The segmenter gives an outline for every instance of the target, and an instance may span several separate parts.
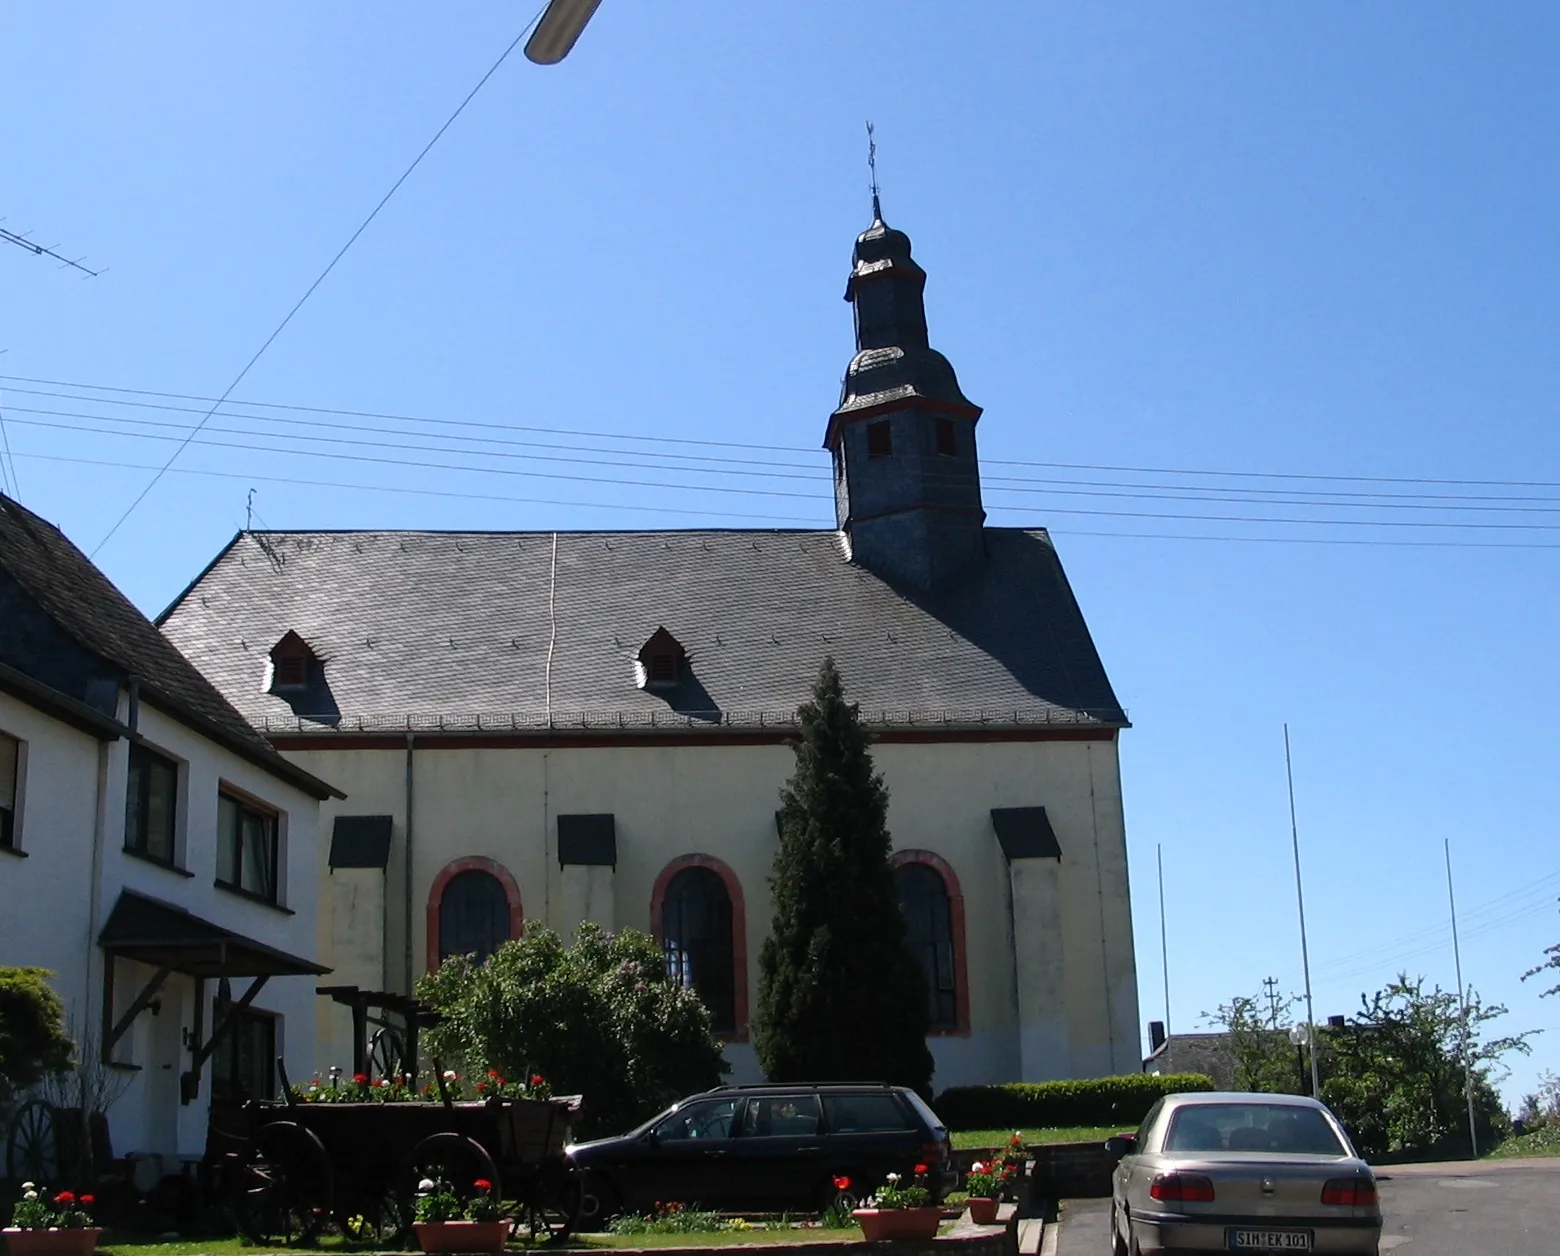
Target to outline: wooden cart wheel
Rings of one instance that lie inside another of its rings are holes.
[[[6,1162],[8,1177],[14,1182],[29,1181],[47,1183],[57,1180],[58,1154],[54,1109],[43,1100],[33,1099],[22,1106],[14,1119],[7,1139]]]
[[[564,1240],[572,1233],[580,1219],[583,1200],[582,1174],[570,1166],[559,1164],[547,1164],[542,1167],[528,1189],[519,1211],[516,1226],[519,1238],[533,1243]]]
[[[482,1145],[473,1139],[453,1132],[441,1132],[425,1138],[414,1147],[403,1175],[402,1204],[408,1215],[412,1215],[418,1182],[424,1179],[448,1184],[453,1194],[464,1204],[479,1193],[474,1183],[483,1179],[491,1184],[489,1192],[494,1199],[503,1199],[500,1175],[493,1159]]]
[[[333,1193],[333,1171],[324,1147],[312,1131],[293,1121],[276,1121],[262,1127],[256,1135],[240,1173],[233,1205],[238,1230],[252,1243],[264,1246],[306,1244],[314,1239],[331,1213]]]
[[[391,1027],[382,1027],[373,1034],[370,1045],[370,1077],[375,1080],[384,1078],[399,1079],[406,1071],[404,1046],[401,1034]]]

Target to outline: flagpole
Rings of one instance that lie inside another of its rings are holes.
[[[1316,1034],[1308,953],[1299,845],[1292,772],[1289,732],[1286,721],[1284,725],[1284,739],[1295,874],[1304,978],[1312,1092],[1313,1097],[1319,1098],[1319,1076]]]
[[[1463,1060],[1471,1152],[1473,1160],[1478,1158],[1478,1147],[1475,1123],[1475,1109],[1471,1078],[1471,1068],[1468,1006],[1460,961],[1460,951],[1450,855],[1449,839],[1443,839],[1455,968],[1458,985],[1463,1027]]]

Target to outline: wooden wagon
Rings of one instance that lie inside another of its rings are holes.
[[[477,1193],[476,1182],[486,1181],[519,1235],[534,1241],[566,1237],[578,1218],[581,1196],[578,1175],[565,1152],[578,1098],[544,1100],[496,1097],[474,1102],[250,1102],[240,1110],[248,1131],[241,1149],[231,1154],[224,1174],[240,1233],[260,1245],[308,1243],[331,1221],[350,1239],[390,1245],[407,1234],[419,1181],[443,1180],[465,1199]]]

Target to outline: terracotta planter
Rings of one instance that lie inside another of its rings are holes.
[[[856,1209],[852,1214],[860,1225],[867,1240],[902,1239],[928,1239],[936,1235],[943,1211],[938,1207],[899,1209]]]
[[[96,1226],[71,1229],[24,1230],[17,1228],[6,1228],[0,1231],[4,1236],[11,1256],[89,1256],[95,1249],[102,1230]]]
[[[967,1202],[972,1222],[976,1224],[989,1225],[996,1224],[999,1199],[995,1197],[970,1197]]]
[[[494,1253],[502,1252],[510,1230],[510,1222],[502,1220],[491,1222],[456,1221],[429,1223],[414,1223],[413,1228],[424,1253]]]

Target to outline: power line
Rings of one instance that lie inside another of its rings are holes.
[[[6,482],[8,494],[19,501],[20,497],[19,481],[16,476],[15,467],[9,439],[9,433],[6,426],[3,402],[0,402],[0,442],[3,442],[3,451],[5,460],[9,465],[9,477]],[[0,471],[4,471],[3,465],[0,465]]]
[[[545,9],[545,4],[500,55],[412,161],[235,377],[194,430],[174,451],[89,554],[93,558],[112,537],[162,478],[205,423],[226,400],[367,228],[487,82],[497,71],[540,19]]]

